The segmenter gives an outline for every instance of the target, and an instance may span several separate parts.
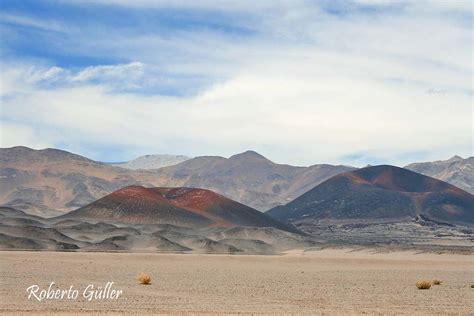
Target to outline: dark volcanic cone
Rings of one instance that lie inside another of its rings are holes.
[[[289,222],[300,223],[323,220],[360,221],[366,222],[377,221],[388,221],[411,220],[418,218],[445,223],[474,224],[474,196],[448,183],[401,168],[387,165],[379,165],[337,175],[331,178],[284,206],[274,208],[266,213],[276,219]]]

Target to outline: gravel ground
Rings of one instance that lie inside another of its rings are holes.
[[[470,287],[474,282],[474,256],[451,254],[417,254],[413,252],[375,252],[370,250],[327,249],[312,252],[294,251],[281,256],[256,256],[234,255],[88,253],[0,251],[0,313],[65,314],[114,312],[121,314],[135,313],[140,314],[153,313],[176,314],[185,313],[204,314],[208,313],[303,314],[423,314],[470,314],[474,309],[474,289]],[[38,284],[39,290],[46,289],[53,280],[59,289],[67,290],[71,286],[79,291],[77,299],[45,300],[28,299],[27,287]],[[114,282],[112,289],[124,291],[117,299],[100,299],[89,301],[83,297],[83,292],[89,284],[104,287],[107,282]],[[414,284],[421,279],[430,279],[441,279],[443,283],[428,290],[418,290]],[[143,271],[152,277],[152,285],[139,285],[135,279],[136,275]]]

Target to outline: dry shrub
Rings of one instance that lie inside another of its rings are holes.
[[[474,284],[473,285],[472,283],[471,288],[474,288]]]
[[[142,272],[137,275],[137,280],[140,284],[147,285],[151,284],[151,277],[147,274]]]
[[[433,286],[434,285],[439,285],[443,282],[441,280],[435,279],[432,281]]]
[[[431,281],[423,280],[421,280],[416,283],[416,287],[419,289],[430,289],[431,287]]]

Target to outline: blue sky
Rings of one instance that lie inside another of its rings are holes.
[[[102,161],[124,161],[139,155],[155,153],[228,156],[252,148],[277,162],[304,165],[319,163],[340,163],[357,165],[387,163],[402,165],[411,161],[446,159],[455,154],[472,156],[472,4],[468,1],[267,1],[74,1],[17,1],[1,0],[0,25],[2,147],[25,145],[35,148],[54,147],[65,149]]]

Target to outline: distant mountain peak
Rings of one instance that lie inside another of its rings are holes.
[[[269,161],[270,160],[255,151],[251,150],[248,150],[246,151],[232,156],[228,159],[234,159],[232,160],[241,159],[254,159],[265,160]]]
[[[93,161],[85,157],[64,150],[52,148],[39,149],[35,149],[24,146],[15,146],[8,148],[0,148],[1,156],[0,161],[4,162],[23,161],[33,160],[36,161],[40,159],[48,161],[71,160],[77,160],[84,161],[93,162]]]
[[[464,160],[463,159],[465,158],[462,158],[462,157],[458,155],[454,155],[454,156],[447,160],[447,161],[451,162]]]

